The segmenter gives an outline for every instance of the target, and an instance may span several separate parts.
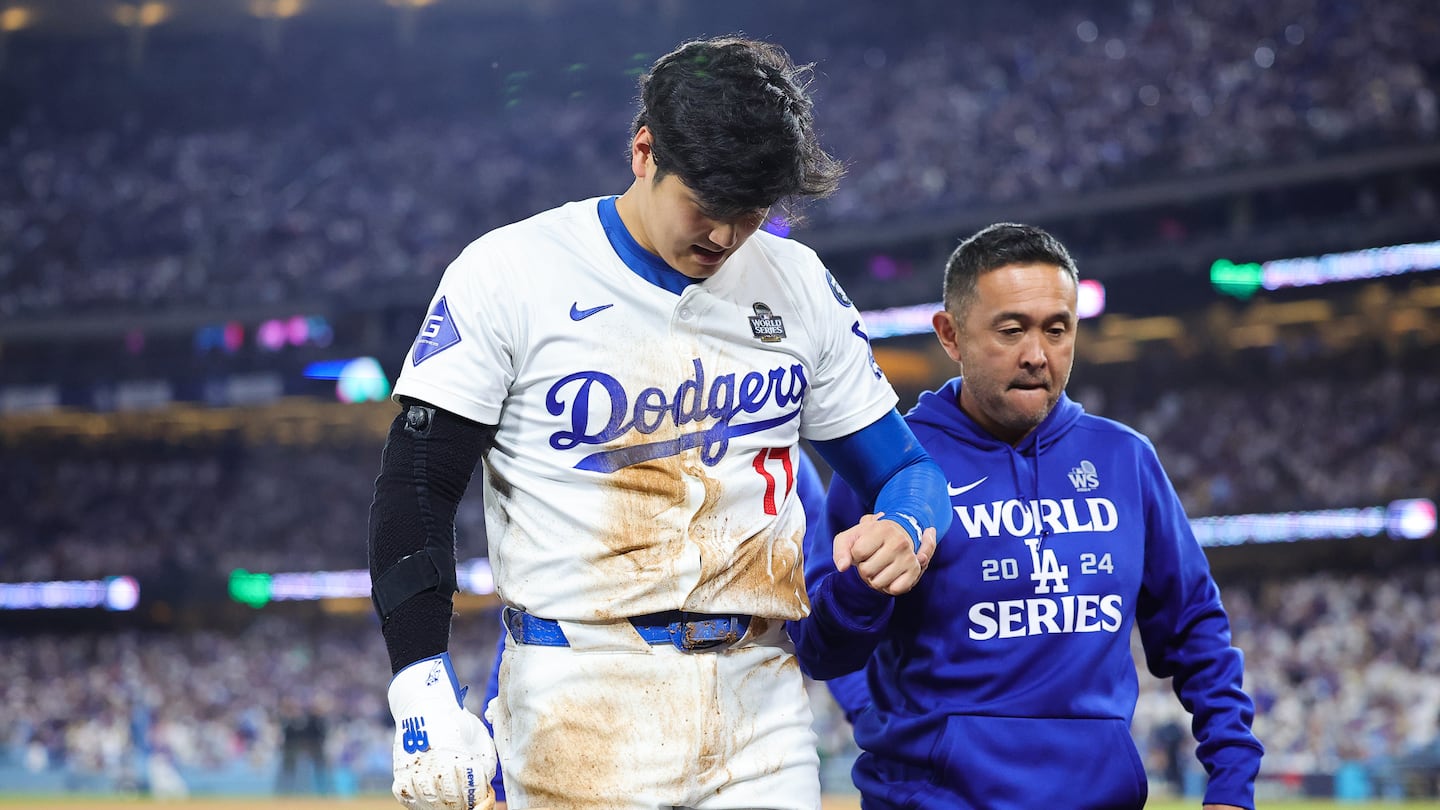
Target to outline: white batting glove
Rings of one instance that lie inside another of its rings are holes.
[[[394,676],[388,691],[389,706],[397,725],[393,749],[394,782],[391,790],[398,801],[412,810],[490,810],[496,801],[490,784],[497,768],[497,754],[488,730],[477,716],[463,708],[464,691],[459,687],[448,652],[413,663]]]

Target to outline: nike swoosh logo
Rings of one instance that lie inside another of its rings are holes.
[[[952,497],[963,494],[977,487],[988,479],[988,475],[970,484],[960,487],[956,487],[950,486],[947,481],[947,487],[948,495]]]
[[[606,304],[582,310],[578,308],[578,302],[572,304],[570,312],[570,316],[573,321],[580,321],[598,313],[615,305],[612,304]]]

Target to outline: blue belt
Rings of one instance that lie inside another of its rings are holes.
[[[728,648],[740,640],[748,628],[751,618],[747,615],[715,615],[675,610],[633,617],[628,620],[642,639],[652,645],[671,644],[680,650],[688,652],[716,651]],[[512,641],[519,644],[558,647],[569,647],[569,642],[558,622],[537,617],[511,607],[505,607],[501,615]]]

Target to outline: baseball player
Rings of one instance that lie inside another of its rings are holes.
[[[806,437],[838,473],[875,500],[877,513],[832,552],[869,587],[894,595],[914,587],[950,518],[942,477],[895,410],[896,395],[873,360],[862,322],[846,295],[809,248],[760,230],[775,205],[833,191],[841,169],[816,143],[805,75],[779,46],[732,37],[686,43],[657,61],[641,82],[641,103],[629,143],[633,183],[623,195],[570,203],[484,235],[448,267],[395,388],[402,410],[390,430],[376,487],[369,539],[373,594],[395,675],[388,692],[396,731],[394,795],[410,808],[485,808],[497,750],[512,808],[818,808],[818,765],[808,703],[785,623],[808,614],[802,556],[804,521],[795,493],[797,441]],[[467,711],[447,651],[454,582],[453,516],[475,466],[482,460],[487,536],[508,636],[496,699],[489,708],[495,746],[480,719]]]
[[[1144,807],[1148,790],[1144,768],[1128,730],[1139,694],[1130,637],[1137,626],[1151,673],[1173,679],[1174,691],[1194,717],[1195,749],[1209,776],[1205,808],[1254,808],[1254,786],[1263,750],[1251,730],[1253,703],[1241,688],[1243,663],[1205,557],[1150,441],[1126,426],[1088,414],[1063,393],[1071,371],[1076,333],[1077,272],[1064,246],[1039,228],[1001,223],[961,243],[947,264],[943,311],[934,316],[935,333],[964,376],[923,395],[906,419],[945,472],[956,519],[920,586],[899,597],[875,592],[819,556],[806,559],[814,615],[798,627],[797,648],[809,671],[820,678],[844,677],[833,692],[853,720],[856,741],[863,751],[852,772],[866,810],[921,807],[1009,810],[1058,807],[1117,810]],[[833,479],[819,537],[866,519],[869,496]],[[864,667],[863,681],[846,673]]]

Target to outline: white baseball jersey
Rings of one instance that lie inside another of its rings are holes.
[[[594,623],[673,609],[794,619],[808,613],[801,556],[804,517],[793,486],[797,441],[835,439],[870,425],[893,408],[898,398],[874,362],[858,313],[810,248],[762,231],[750,238],[712,278],[674,293],[650,279],[669,270],[625,233],[610,198],[568,204],[489,233],[468,246],[446,271],[394,392],[499,428],[485,461],[483,496],[497,591],[505,602],[544,618]]]

